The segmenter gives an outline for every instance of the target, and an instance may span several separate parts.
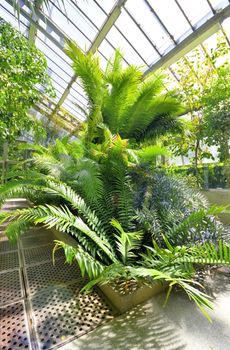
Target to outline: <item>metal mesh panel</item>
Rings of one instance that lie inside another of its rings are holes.
[[[53,235],[51,230],[44,229],[43,227],[39,226],[35,226],[28,230],[24,233],[23,232],[22,239],[23,241],[25,237],[34,236],[32,237],[39,235],[46,235],[46,236],[50,234]]]
[[[0,256],[0,271],[11,269],[13,269],[19,267],[19,263],[18,254],[17,252],[8,252],[4,253],[1,253]]]
[[[35,263],[39,263],[42,261],[48,261],[52,259],[52,253],[54,245],[53,244],[45,246],[26,249],[24,250],[24,254],[26,265],[30,265]],[[63,258],[65,257],[64,252],[63,250],[59,250],[55,252],[55,260],[61,258],[65,259]]]
[[[0,305],[8,303],[12,303],[12,302],[21,298],[22,298],[22,292],[20,279],[19,270],[14,270],[12,271],[7,272],[3,273],[0,273]]]
[[[85,295],[79,294],[80,289],[83,287],[84,283],[79,282],[75,284],[66,286],[61,286],[54,288],[50,288],[50,291],[36,294],[32,299],[37,335],[39,340],[40,349],[48,349],[57,344],[59,344],[64,341],[67,341],[80,336],[90,331],[103,322],[107,321],[113,317],[110,309],[96,292]]]
[[[23,304],[22,302],[4,307],[0,307],[0,319],[1,323],[0,342],[0,346],[1,350],[18,350],[29,349],[29,344],[28,335],[25,318],[25,314]]]
[[[6,236],[2,236],[4,237],[0,237],[0,253],[5,252],[13,251],[17,251],[17,244],[15,243],[10,242]]]
[[[29,284],[29,290],[30,294],[33,294],[39,290],[44,290],[49,289],[50,285],[54,287],[58,285],[72,282],[77,279],[82,279],[80,271],[76,263],[69,265],[65,264],[63,259],[58,259],[53,266],[51,262],[42,264],[31,266],[27,268],[27,276]]]
[[[56,238],[53,234],[49,233],[45,232],[45,230],[43,234],[41,234],[30,236],[22,236],[22,243],[24,248],[28,248],[37,246],[46,245],[53,242],[53,240]]]

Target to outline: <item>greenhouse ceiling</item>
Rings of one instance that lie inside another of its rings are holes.
[[[63,128],[75,130],[81,121],[85,120],[85,111],[87,111],[87,100],[79,81],[71,67],[71,61],[64,51],[65,40],[70,38],[74,40],[83,51],[87,52],[91,50],[100,56],[102,68],[106,66],[107,61],[113,55],[115,48],[121,48],[124,59],[124,65],[134,64],[142,67],[145,75],[162,67],[167,69],[169,73],[175,81],[179,81],[179,76],[173,71],[173,64],[199,45],[206,55],[208,54],[207,45],[202,44],[212,38],[218,31],[230,45],[230,1],[208,0],[116,0],[48,0],[49,5],[31,10],[30,2],[26,0],[1,0],[0,7],[0,16],[20,29],[30,42],[35,42],[36,46],[43,51],[47,59],[49,72],[57,95],[53,101],[43,99],[36,109],[42,114],[59,121]],[[18,19],[14,6],[16,1],[20,6],[20,16]],[[39,87],[42,92],[43,87]]]

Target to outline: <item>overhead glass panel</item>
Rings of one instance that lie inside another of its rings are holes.
[[[106,13],[109,14],[109,13],[113,7],[116,1],[117,0],[94,0],[95,3],[99,6],[101,6]]]
[[[98,51],[100,58],[101,60],[102,58],[102,64],[101,66],[103,70],[105,69],[108,61],[110,59],[114,56],[115,52],[115,50],[112,46],[107,40],[103,40],[100,46],[99,47]],[[126,59],[123,59],[122,62],[123,66],[126,67],[127,67],[129,63],[128,63]]]
[[[112,27],[106,38],[112,43],[115,48],[119,48],[123,54],[125,59],[130,63],[140,66],[144,66],[145,64],[143,60],[140,57],[130,45],[127,41],[118,30],[114,27]]]
[[[223,23],[222,22],[223,28],[225,31],[229,39],[230,39],[230,18],[226,19]]]
[[[146,4],[143,0],[127,0],[126,7],[128,8],[135,18],[140,24],[143,29],[152,41],[156,46],[161,54],[166,53],[170,48],[174,47],[174,46],[171,40],[160,24],[155,17],[151,12]]]
[[[47,44],[40,39],[38,37],[36,40],[36,46],[44,53],[46,57],[48,62],[48,66],[52,68],[51,69],[55,71],[60,75],[62,76],[64,80],[68,81],[71,77],[72,75],[72,71],[70,71],[70,65],[64,62],[63,61]]]
[[[46,46],[49,51],[49,53],[50,57],[54,60],[57,59],[59,64],[60,61],[60,67],[64,66],[65,71],[71,76],[73,75],[73,71],[71,66],[72,62],[70,58],[61,50],[50,41],[52,40],[50,40],[39,31],[38,30],[37,37],[38,39],[48,45]]]
[[[83,12],[96,26],[100,28],[105,20],[106,20],[106,16],[97,4],[93,0],[87,1],[79,1],[67,0],[64,2],[69,2],[73,4],[75,8],[77,8]],[[75,20],[76,22],[76,17]]]
[[[148,58],[151,57],[156,52],[154,48],[139,29],[137,26],[128,14],[124,11],[123,10],[117,21],[116,22],[116,26],[119,28],[129,41],[135,48],[140,54],[144,61],[146,65],[150,65],[152,61]]]
[[[185,0],[178,0],[179,3],[183,9],[187,17],[191,23],[194,27],[196,26],[199,21],[200,25],[213,15],[209,5],[207,1],[205,0],[195,0],[191,1]]]
[[[99,51],[108,59],[106,60],[110,59],[110,57],[114,55],[114,51],[115,52],[113,47],[105,40],[104,39],[99,47]]]
[[[68,96],[67,99],[68,99],[72,102],[71,103],[79,105],[82,109],[86,110],[87,108],[87,107],[86,103],[83,103],[82,100],[81,95],[80,95],[75,92],[74,94],[73,91],[71,91]]]
[[[12,6],[11,6],[6,2],[3,3],[5,4],[0,4],[0,17],[1,17],[6,21],[10,23],[16,28],[21,31],[25,36],[27,32],[28,31],[29,23],[21,14],[20,17],[20,21],[19,21],[15,18],[15,14]]]
[[[189,32],[191,27],[190,26],[186,19],[174,0],[149,0],[150,3],[154,9],[161,20],[169,31],[173,36],[176,41],[187,32],[188,33]]]
[[[217,0],[209,0],[214,9],[222,9],[228,5],[229,4],[229,0],[221,0],[223,1]]]
[[[50,5],[48,9],[46,7],[45,11],[46,15],[52,19],[63,32],[67,34],[67,36],[76,41],[82,50],[87,50],[90,45],[90,38],[92,38],[96,35],[94,30],[88,21],[76,7],[71,5],[68,1],[65,1],[65,9],[61,8],[62,7],[59,1],[50,1]],[[66,13],[68,13],[68,17],[67,19]],[[51,30],[51,36],[53,33]]]

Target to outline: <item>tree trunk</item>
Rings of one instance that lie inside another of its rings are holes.
[[[198,185],[199,185],[198,169],[198,157],[199,153],[200,141],[201,140],[197,139],[195,145],[194,161],[195,173],[196,180]]]
[[[7,170],[7,166],[8,150],[8,143],[6,142],[4,142],[3,147],[3,156],[2,171],[2,183],[6,182],[5,181],[5,178]]]

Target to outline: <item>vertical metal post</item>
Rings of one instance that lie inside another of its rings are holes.
[[[5,177],[7,172],[7,167],[8,163],[7,165],[8,153],[8,142],[4,142],[3,147],[3,157],[2,172],[2,183],[6,182],[5,181]]]
[[[208,166],[204,166],[203,168],[204,184],[204,189],[207,190],[209,189],[209,168]]]

